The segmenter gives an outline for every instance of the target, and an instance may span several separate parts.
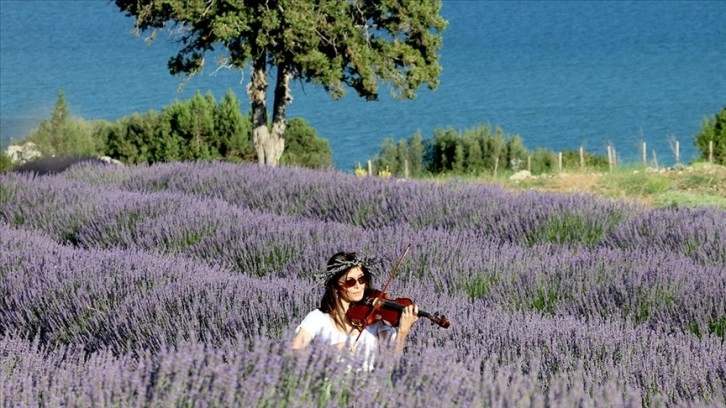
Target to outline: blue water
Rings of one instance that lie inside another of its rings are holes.
[[[444,0],[443,15],[449,22],[440,56],[444,71],[437,91],[422,89],[415,100],[402,102],[390,98],[384,85],[380,102],[366,102],[351,93],[341,101],[332,101],[321,89],[296,83],[288,116],[302,116],[330,143],[337,168],[347,170],[377,154],[383,138],[406,139],[419,130],[429,138],[435,129],[447,127],[463,130],[485,123],[501,127],[508,134],[519,134],[528,148],[545,147],[555,150],[584,148],[603,155],[609,143],[615,147],[621,160],[638,160],[641,141],[647,143],[649,160],[654,149],[661,165],[674,162],[670,141],[679,140],[682,162],[699,156],[692,140],[706,117],[715,115],[726,103],[726,1],[615,2],[567,1],[498,2]],[[85,1],[0,0],[0,146],[4,149],[11,139],[20,139],[49,114],[62,88],[73,114],[89,119],[116,119],[134,112],[156,111],[176,100],[191,97],[196,90],[211,91],[219,100],[228,89],[233,89],[248,110],[245,88],[248,72],[217,70],[212,66],[178,90],[182,78],[169,75],[165,67],[176,46],[163,34],[150,46],[130,33],[133,23],[110,3],[101,0]]]

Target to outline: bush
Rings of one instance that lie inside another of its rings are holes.
[[[11,159],[8,155],[4,153],[0,153],[0,173],[10,170],[13,166],[12,160]]]
[[[328,144],[327,140],[319,138],[315,129],[308,124],[303,118],[294,118],[289,121],[284,135],[285,141],[285,149],[281,158],[281,163],[286,166],[303,167],[315,169],[325,169],[333,167],[332,158],[332,152]]]
[[[501,128],[488,125],[480,125],[462,132],[452,128],[436,129],[431,139],[423,140],[419,131],[407,140],[399,140],[397,144],[392,138],[385,138],[374,161],[375,169],[386,169],[399,177],[405,174],[407,162],[410,177],[421,177],[427,174],[437,175],[444,174],[459,176],[481,176],[502,171],[516,171],[528,169],[534,174],[546,173],[558,170],[558,154],[550,149],[538,148],[531,154],[525,146],[520,135],[506,135]],[[565,150],[563,154],[563,169],[580,169],[580,150]],[[589,152],[584,155],[585,166],[591,169],[600,169],[607,168],[608,163],[606,158]]]
[[[712,118],[706,118],[699,133],[695,137],[695,142],[697,147],[701,152],[701,158],[709,160],[709,143],[713,141],[713,161],[717,164],[726,165],[726,107],[723,107],[719,113]]]
[[[135,113],[120,119],[103,130],[106,142],[106,154],[125,163],[149,163],[221,159],[234,162],[253,161],[255,152],[250,141],[251,120],[240,112],[238,100],[232,91],[228,91],[224,98],[218,104],[210,92],[203,96],[199,91],[190,100],[176,101],[157,112],[152,110],[144,114]]]
[[[598,156],[590,152],[584,152],[583,156],[584,162],[584,166],[589,169],[604,171],[609,169],[609,164],[606,156]],[[580,169],[580,154],[579,150],[563,150],[563,168],[569,170]]]

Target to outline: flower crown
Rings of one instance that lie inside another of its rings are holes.
[[[359,258],[355,253],[351,253],[353,259],[337,259],[328,264],[325,271],[315,275],[316,281],[323,283],[327,283],[331,279],[340,274],[354,267],[360,267],[366,270],[370,275],[374,275],[376,271],[380,268],[382,262],[380,259],[372,257],[367,257]]]

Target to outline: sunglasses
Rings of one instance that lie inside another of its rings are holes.
[[[342,288],[346,288],[346,289],[354,287],[357,283],[363,285],[367,284],[368,282],[368,277],[364,275],[357,279],[353,278],[349,278],[342,282],[339,282],[339,284]]]

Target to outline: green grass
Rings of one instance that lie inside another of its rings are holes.
[[[664,170],[656,171],[637,165],[617,167],[611,172],[596,172],[588,170],[552,174],[534,177],[519,181],[511,181],[508,176],[479,178],[479,181],[494,183],[511,190],[538,190],[557,193],[588,193],[613,199],[621,199],[639,202],[648,206],[661,208],[684,206],[688,207],[707,206],[726,208],[726,166],[712,165],[705,163],[697,163],[680,170]]]
[[[658,195],[653,198],[653,205],[660,208],[667,207],[687,207],[710,206],[726,209],[726,198],[704,193],[694,193],[679,191],[667,191]]]

